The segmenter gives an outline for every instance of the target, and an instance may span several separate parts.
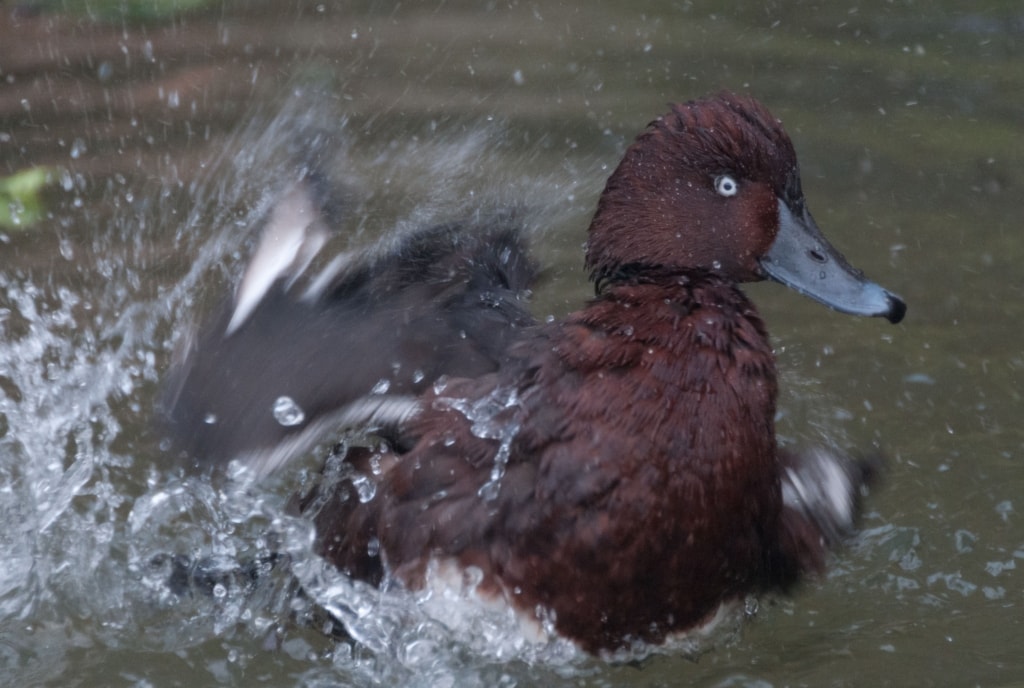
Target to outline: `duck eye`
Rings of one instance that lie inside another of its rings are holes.
[[[720,175],[714,179],[714,187],[717,193],[724,197],[731,197],[736,195],[738,191],[738,184],[732,176],[728,175]]]

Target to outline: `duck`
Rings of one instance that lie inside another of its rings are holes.
[[[819,230],[803,194],[795,149],[781,122],[753,97],[726,92],[672,105],[629,145],[599,197],[585,244],[585,267],[594,286],[594,298],[562,319],[539,321],[528,310],[531,291],[541,272],[514,213],[493,213],[419,229],[365,253],[340,255],[317,275],[305,275],[327,229],[316,199],[316,174],[306,174],[273,210],[239,289],[188,343],[169,376],[162,415],[179,457],[205,468],[242,464],[259,476],[280,470],[333,432],[345,435],[329,458],[333,476],[294,502],[315,525],[317,553],[346,575],[379,586],[424,591],[440,581],[470,582],[475,597],[511,610],[525,625],[567,640],[589,654],[613,653],[640,643],[657,646],[698,631],[750,595],[791,592],[799,582],[824,572],[830,550],[853,532],[867,471],[864,464],[834,449],[783,450],[775,435],[778,376],[768,330],[740,284],[773,280],[840,313],[902,321],[906,302],[853,267]]]

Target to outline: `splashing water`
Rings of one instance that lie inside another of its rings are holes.
[[[497,498],[500,491],[501,480],[504,476],[510,454],[511,444],[522,425],[515,416],[520,406],[517,390],[510,388],[498,388],[482,399],[474,400],[441,397],[437,399],[437,403],[457,410],[472,422],[471,431],[475,436],[485,439],[498,439],[499,444],[494,457],[494,463],[488,481],[478,489],[478,495],[486,501],[492,501]]]
[[[289,515],[288,500],[303,474],[263,486],[185,477],[174,471],[152,430],[154,399],[173,349],[187,345],[192,320],[203,319],[205,294],[223,294],[248,255],[244,248],[280,189],[299,176],[290,145],[330,124],[345,132],[344,118],[303,98],[272,116],[260,116],[228,142],[220,159],[207,163],[208,175],[196,182],[167,181],[147,190],[125,182],[95,189],[83,175],[64,174],[69,202],[57,224],[96,227],[91,237],[60,234],[62,268],[50,274],[9,266],[0,270],[0,481],[0,543],[6,562],[0,569],[0,673],[16,684],[49,683],[86,653],[101,664],[105,657],[157,651],[193,657],[199,682],[233,682],[272,645],[272,662],[291,662],[296,684],[351,682],[415,685],[515,685],[507,660],[581,669],[580,658],[563,647],[523,645],[512,620],[488,611],[458,619],[430,616],[424,595],[372,589],[348,579],[314,555],[311,524]],[[346,186],[370,190],[348,212],[353,228],[335,241],[348,243],[365,232],[387,233],[528,198],[556,225],[587,210],[564,201],[578,196],[581,176],[596,190],[601,180],[565,170],[548,179],[531,176],[529,159],[509,165],[501,127],[491,125],[420,139],[403,134],[360,153],[335,142]],[[498,490],[516,425],[498,423],[495,414],[518,403],[513,393],[472,408],[474,431],[501,441],[490,481],[481,490],[482,499]],[[288,620],[312,615],[310,599],[333,613],[356,643],[336,642]],[[274,417],[283,424],[302,422],[303,410],[282,402]],[[188,256],[177,269],[167,270],[166,252]],[[308,597],[296,600],[295,576]],[[383,179],[395,198],[377,193]],[[524,212],[523,221],[532,228],[539,219]]]

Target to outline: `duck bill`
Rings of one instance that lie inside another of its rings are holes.
[[[850,265],[841,253],[827,241],[806,209],[797,217],[780,198],[779,203],[779,230],[772,246],[759,263],[768,277],[837,311],[854,315],[884,317],[892,323],[899,323],[906,311],[906,305],[901,298],[864,277],[863,273]]]

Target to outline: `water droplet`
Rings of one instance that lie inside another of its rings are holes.
[[[517,69],[513,73],[512,78],[514,83],[521,86],[525,83],[525,79],[523,75],[522,71]]]
[[[203,423],[210,425],[217,423],[217,418],[216,414],[212,413],[208,413],[204,416]]]
[[[373,394],[383,394],[387,393],[390,388],[390,382],[387,378],[382,378],[372,387],[371,392]]]
[[[367,554],[372,557],[376,557],[379,553],[380,549],[380,543],[379,539],[375,537],[371,537],[367,544]]]
[[[272,408],[272,414],[276,421],[281,425],[287,427],[292,427],[300,424],[305,420],[305,416],[304,412],[294,400],[287,396],[281,396],[276,399]]]
[[[483,485],[478,489],[477,494],[483,501],[491,501],[495,500],[500,492],[501,484],[500,476],[498,476],[496,480],[492,475],[492,479]]]
[[[465,568],[462,573],[462,581],[463,591],[467,593],[473,593],[483,580],[483,571],[479,567],[471,565]]]
[[[996,512],[1000,515],[1003,521],[1007,523],[1009,515],[1014,512],[1013,505],[1011,500],[1004,500],[997,504],[995,508]]]
[[[85,142],[80,138],[76,138],[73,143],[70,152],[70,156],[72,159],[76,159],[80,158],[82,154],[86,152],[87,148]]]
[[[351,480],[352,484],[355,488],[360,502],[365,504],[374,498],[376,491],[376,484],[364,475],[356,475]]]
[[[712,268],[715,270],[720,270],[722,266],[720,261],[716,260],[712,261]]]
[[[425,373],[422,370],[418,369],[413,372],[412,381],[417,384],[423,381],[425,377]]]

